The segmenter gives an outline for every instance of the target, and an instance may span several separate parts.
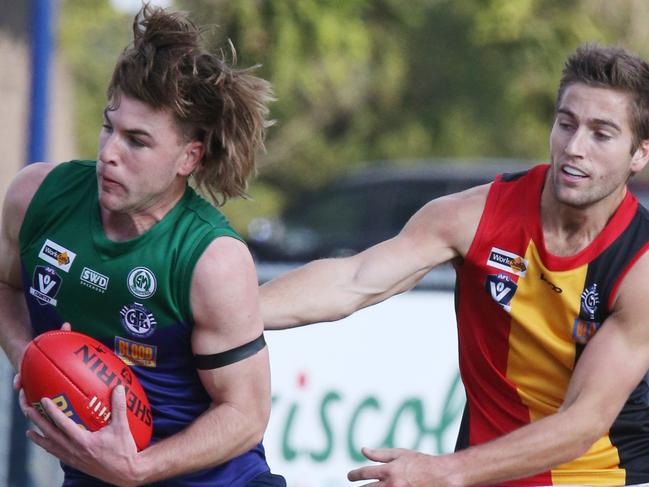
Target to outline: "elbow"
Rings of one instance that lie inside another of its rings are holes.
[[[271,406],[270,396],[267,400],[261,401],[259,406],[251,415],[249,435],[251,445],[250,448],[251,448],[262,442],[270,418]]]
[[[254,418],[249,424],[248,434],[246,436],[247,439],[244,446],[244,451],[247,451],[253,448],[257,445],[262,442],[264,435],[268,422],[268,416],[262,417],[261,415]]]

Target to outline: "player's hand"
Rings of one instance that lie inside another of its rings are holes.
[[[27,417],[37,426],[40,431],[28,430],[27,434],[28,438],[66,464],[87,474],[113,484],[121,486],[138,486],[136,469],[138,462],[138,452],[128,424],[124,386],[119,385],[114,388],[111,401],[111,420],[108,425],[95,432],[90,432],[81,427],[69,418],[48,398],[42,398],[41,403],[46,414],[52,420],[49,421],[27,404],[22,391],[20,396],[21,406]]]
[[[460,487],[445,473],[444,457],[437,457],[405,449],[373,449],[363,448],[362,453],[370,460],[382,463],[378,465],[362,467],[348,472],[349,481],[368,480],[375,480],[375,482],[363,485],[377,487]]]

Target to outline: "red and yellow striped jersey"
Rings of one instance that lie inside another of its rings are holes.
[[[618,286],[628,270],[649,246],[649,214],[629,192],[602,232],[583,250],[571,257],[556,257],[545,249],[540,217],[541,194],[548,165],[540,165],[522,173],[499,176],[493,183],[473,242],[463,262],[457,265],[456,304],[460,350],[460,368],[467,395],[467,403],[458,441],[458,449],[486,442],[555,412],[561,406],[573,370],[583,349],[609,315]],[[533,477],[503,484],[514,486],[577,484],[600,485],[626,485],[649,482],[649,389],[646,380],[641,382],[629,399],[607,435],[601,438],[580,458]]]

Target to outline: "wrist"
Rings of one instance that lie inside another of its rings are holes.
[[[444,459],[444,470],[446,471],[447,487],[468,487],[473,484],[470,482],[469,467],[464,460],[464,452],[460,452],[442,456]]]
[[[150,480],[154,474],[152,467],[155,464],[150,460],[149,455],[143,453],[147,450],[144,450],[133,457],[129,463],[129,486],[139,486],[150,482]]]

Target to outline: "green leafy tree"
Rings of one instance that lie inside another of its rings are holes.
[[[609,1],[601,0],[461,0],[203,0],[176,0],[176,6],[190,11],[194,19],[206,26],[206,37],[226,54],[228,38],[236,46],[239,68],[259,64],[258,74],[272,81],[278,100],[271,109],[278,124],[269,131],[266,154],[261,155],[259,176],[250,189],[253,202],[237,201],[226,204],[225,211],[241,230],[254,215],[274,215],[288,202],[354,168],[386,159],[404,164],[423,158],[449,158],[502,157],[541,160],[547,157],[547,141],[554,111],[555,93],[564,58],[584,41],[620,45],[647,57],[649,4],[642,0]],[[97,121],[104,103],[103,94],[114,60],[128,38],[129,19],[113,13],[106,0],[63,0],[61,45],[78,81],[79,144],[83,154],[94,154]]]
[[[130,23],[129,16],[115,11],[108,0],[62,0],[61,7],[59,38],[59,45],[62,56],[70,71],[74,80],[75,106],[71,108],[75,111],[75,125],[77,136],[78,158],[95,159],[97,152],[98,136],[102,121],[102,113],[106,103],[106,89],[116,60],[130,38]]]

